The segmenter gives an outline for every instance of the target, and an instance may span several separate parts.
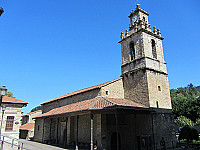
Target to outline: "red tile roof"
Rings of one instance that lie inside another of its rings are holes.
[[[13,103],[24,104],[28,104],[28,102],[14,98],[13,97],[3,96],[2,102],[5,103]]]
[[[20,125],[20,130],[29,130],[34,128],[35,123],[27,123],[25,124],[21,126]]]
[[[44,117],[57,115],[70,113],[83,111],[90,110],[99,110],[107,108],[116,106],[120,107],[120,106],[124,107],[141,108],[148,108],[144,106],[143,106],[132,101],[127,100],[125,99],[117,98],[99,97],[95,97],[95,98],[88,100],[83,101],[71,104],[57,108],[53,109],[48,112],[35,117],[35,118],[39,118]]]
[[[114,82],[122,78],[119,78],[111,81],[110,81],[97,85],[90,87],[86,88],[76,91],[66,94],[56,98],[43,103],[41,105],[55,101],[59,99],[65,98],[71,96],[85,92],[99,88],[100,88],[106,85]]]

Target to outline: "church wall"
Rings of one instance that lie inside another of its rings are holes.
[[[68,97],[64,99],[58,100],[58,107],[63,106],[74,103],[86,100],[91,99],[99,95],[100,89],[96,89],[82,93],[72,96]]]
[[[149,113],[145,114],[135,113],[137,114],[132,113],[130,114],[119,114],[117,115],[118,121],[118,129],[120,145],[120,149],[123,150],[128,150],[133,149],[137,150],[138,149],[137,140],[137,136],[141,137],[145,135],[150,135],[152,140],[152,123],[151,114]],[[106,149],[109,150],[111,150],[111,140],[112,134],[117,132],[116,119],[114,113],[113,115],[109,114],[111,115],[106,115],[106,120],[103,119],[102,122],[105,122],[106,126],[105,133],[103,133],[102,136],[105,134],[106,136],[105,141],[102,140],[102,143],[106,142],[107,143],[102,145],[106,145]]]
[[[169,87],[168,76],[163,74],[152,71],[147,71],[148,82],[149,94],[149,99],[150,107],[157,107],[157,103],[155,102],[158,102],[159,108],[161,108],[172,109],[171,104],[170,92]],[[160,90],[159,92],[158,86],[160,86]]]
[[[51,110],[52,109],[63,106],[74,103],[79,102],[85,100],[91,99],[99,95],[100,89],[96,89],[89,91],[75,95],[69,97],[54,101],[49,103],[43,104],[43,113],[45,113]]]
[[[43,141],[45,143],[48,141],[46,140],[50,140],[50,125],[51,119],[49,118],[45,118],[44,123],[44,127],[43,125],[44,128]]]
[[[124,92],[122,79],[121,79],[117,81],[116,81],[105,86],[101,88],[101,96],[105,96],[115,98],[124,98]],[[107,96],[106,91],[108,91],[108,95]]]
[[[156,149],[160,149],[163,148],[160,143],[160,142],[162,139],[163,138],[165,142],[166,148],[172,148],[176,146],[177,141],[175,133],[175,129],[174,118],[172,113],[171,110],[161,109],[156,109],[156,112],[154,113],[153,114],[154,133],[155,141],[155,145]]]
[[[44,119],[42,118],[38,118],[38,120],[37,118],[35,122],[34,137],[34,141],[42,142],[43,131],[43,127]]]
[[[124,95],[124,98],[127,99],[131,100],[137,103],[147,106],[149,106],[149,96],[148,89],[147,76],[147,72],[142,70],[140,70],[136,72],[129,73],[123,76]]]
[[[122,42],[121,44],[122,58],[122,65],[127,64],[125,63],[130,63],[131,61],[130,47],[130,43],[133,42],[134,42],[135,50],[135,59],[138,59],[145,56],[143,45],[143,40],[141,34],[142,33],[138,33],[136,36],[129,38],[127,38],[127,40]],[[141,62],[140,65],[143,65]],[[133,59],[132,61],[134,61]]]

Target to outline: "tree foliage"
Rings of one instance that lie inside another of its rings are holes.
[[[9,91],[7,91],[6,94],[6,96],[13,97],[13,93]],[[1,86],[0,85],[0,87],[1,87]]]
[[[170,90],[172,102],[172,110],[175,116],[175,121],[178,125],[183,126],[187,125],[189,126],[193,126],[198,123],[200,123],[200,92],[197,88],[192,85],[194,84],[190,84],[186,87],[181,87],[176,89],[172,89]]]
[[[42,105],[38,105],[40,106],[37,106],[30,111],[33,112],[38,110],[42,110],[43,106],[42,108]]]

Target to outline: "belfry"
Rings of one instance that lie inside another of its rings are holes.
[[[151,30],[151,25],[148,18],[149,14],[137,4],[136,8],[129,15],[130,20],[129,29],[124,34],[122,31],[120,40],[122,55],[122,63],[121,67],[122,73],[120,78],[70,93],[61,96],[43,103],[43,114],[36,117],[34,140],[40,142],[62,146],[67,148],[82,149],[88,149],[92,150],[95,148],[102,150],[152,150],[173,148],[176,144],[174,126],[169,87],[168,76],[166,66],[164,59],[162,41],[164,39],[161,35],[160,30],[155,27]]]

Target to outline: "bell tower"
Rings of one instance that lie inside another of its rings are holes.
[[[121,32],[121,42],[120,40],[122,55],[122,66],[121,66],[123,81],[124,90],[124,94],[125,98],[149,107],[163,108],[167,109],[171,109],[171,103],[169,86],[168,77],[166,66],[164,59],[162,41],[164,39],[161,35],[160,30],[153,26],[153,30],[151,29],[151,25],[149,21],[149,15],[146,10],[143,9],[142,10],[138,3],[135,10],[131,11],[129,17],[130,19],[129,30],[126,30],[125,35]]]

